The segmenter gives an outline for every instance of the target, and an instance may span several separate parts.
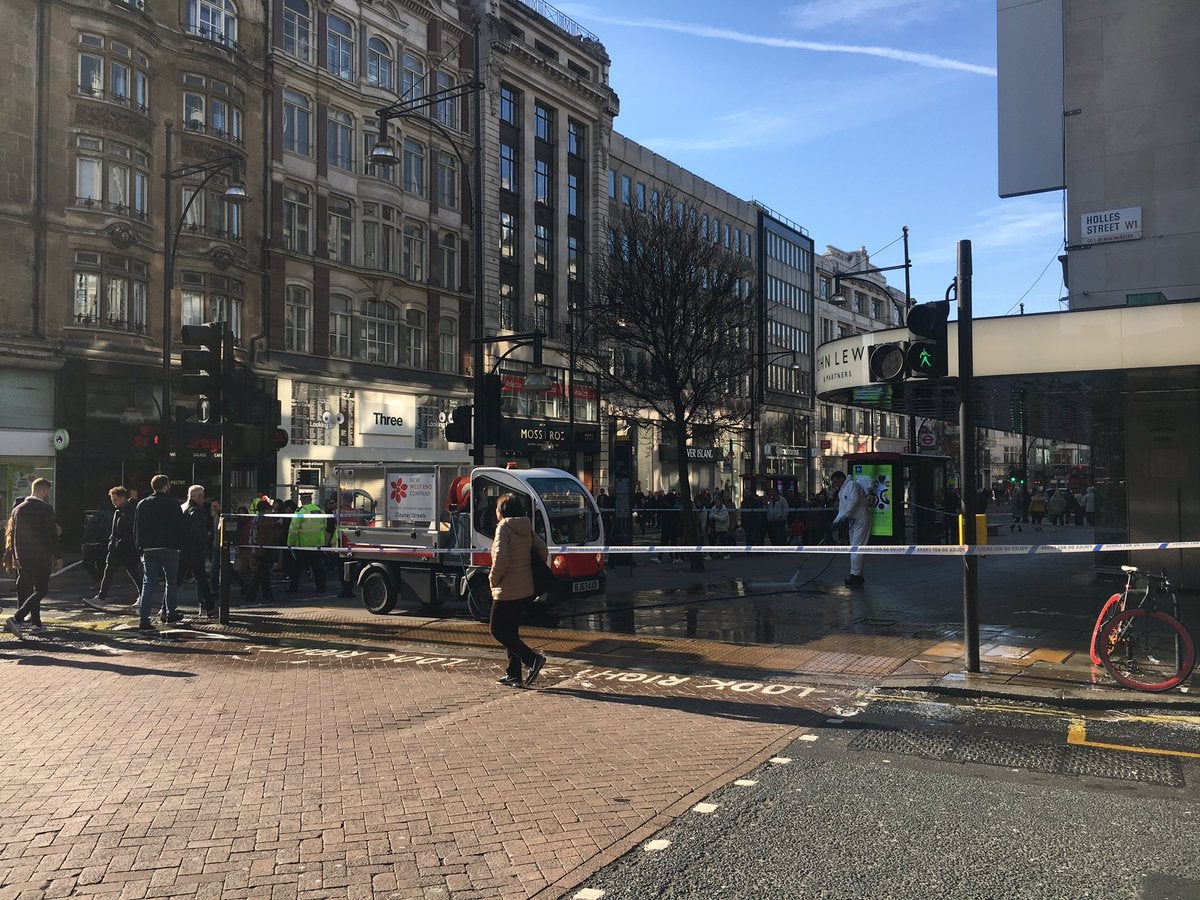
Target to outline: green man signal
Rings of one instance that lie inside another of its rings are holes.
[[[949,311],[949,301],[936,301],[916,305],[908,312],[905,325],[916,338],[908,343],[906,360],[911,378],[941,378],[947,376],[949,351],[947,339],[947,322]]]

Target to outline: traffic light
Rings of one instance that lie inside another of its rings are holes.
[[[472,443],[472,434],[471,430],[472,420],[472,406],[459,406],[452,411],[451,420],[445,427],[445,436],[447,441],[468,444]]]
[[[874,383],[882,382],[893,383],[903,380],[908,374],[906,360],[906,345],[902,343],[884,343],[870,346],[868,350],[868,358],[870,381]]]
[[[494,374],[485,375],[484,385],[483,434],[484,444],[494,446],[499,443],[502,420],[502,381],[501,376]]]
[[[947,322],[949,311],[949,302],[944,300],[918,304],[908,311],[905,325],[916,338],[909,342],[907,350],[907,367],[911,377],[928,378],[939,378],[947,376],[949,352],[947,338]]]
[[[197,417],[201,422],[218,421],[222,413],[224,369],[224,348],[225,324],[221,322],[210,322],[200,325],[183,325],[181,331],[184,348],[181,352],[182,377],[181,382],[183,392],[201,397],[197,407]]]

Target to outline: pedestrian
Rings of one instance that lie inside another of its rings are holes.
[[[302,505],[296,510],[287,534],[287,545],[294,558],[289,577],[288,593],[297,593],[300,577],[305,567],[311,571],[317,591],[323,593],[326,589],[326,575],[322,550],[325,543],[325,522],[323,509],[312,501],[313,495],[310,491],[300,495]]]
[[[490,617],[490,633],[508,652],[507,674],[498,682],[510,686],[529,686],[535,681],[546,661],[545,656],[530,649],[519,637],[519,623],[522,614],[535,595],[531,558],[531,553],[536,552],[545,560],[548,554],[545,543],[534,533],[522,499],[516,493],[506,493],[499,498],[496,508],[497,525],[491,549],[491,564],[489,580],[493,600]],[[528,673],[522,679],[522,664],[528,668]]]
[[[1010,526],[1010,534],[1013,530],[1022,531],[1021,523],[1028,520],[1030,497],[1024,486],[1020,485],[1012,497],[1011,505],[1012,519]]]
[[[722,497],[719,493],[714,500],[711,507],[707,512],[707,523],[711,531],[713,545],[720,546],[728,546],[730,542],[729,538],[730,526],[730,515]],[[727,557],[729,553],[722,553],[721,557]]]
[[[31,485],[31,493],[14,507],[10,520],[12,532],[12,560],[16,570],[17,611],[7,620],[6,629],[19,638],[23,638],[27,618],[32,633],[39,635],[47,633],[41,618],[41,602],[48,592],[50,575],[63,567],[63,560],[59,547],[58,528],[54,510],[48,501],[53,484],[45,478],[35,478]]]
[[[741,521],[744,534],[744,540],[747,545],[758,545],[762,543],[763,535],[765,528],[765,507],[762,499],[753,487],[749,485],[744,493],[741,509]]]
[[[83,602],[94,609],[103,610],[107,595],[118,573],[124,571],[140,595],[144,576],[134,536],[134,505],[129,502],[130,490],[121,484],[110,489],[108,493],[113,509],[110,515],[109,534],[106,543],[107,550],[103,574],[95,596],[83,598]]]
[[[1056,530],[1061,530],[1065,522],[1065,515],[1067,508],[1065,493],[1062,489],[1051,488],[1046,498],[1046,512],[1049,519],[1049,523]]]
[[[1083,506],[1087,527],[1094,527],[1095,523],[1095,490],[1094,486],[1089,486],[1084,496]]]
[[[205,488],[200,485],[191,485],[188,491],[188,500],[181,507],[185,521],[183,545],[180,560],[180,581],[186,574],[192,574],[196,584],[198,615],[211,618],[216,612],[206,570],[211,554],[212,539],[211,516],[205,505]]]
[[[98,585],[102,581],[114,510],[112,503],[106,502],[88,518],[81,540],[81,566]]]
[[[771,487],[766,507],[766,528],[768,537],[773,545],[782,546],[788,542],[786,527],[789,510],[788,502],[780,493],[777,488]]]
[[[242,568],[244,573],[243,586],[239,599],[244,603],[253,603],[261,586],[264,601],[274,600],[270,577],[271,567],[270,563],[271,547],[277,545],[276,536],[281,530],[282,519],[276,519],[267,515],[271,512],[271,500],[266,497],[254,497],[249,506],[249,511],[255,514],[248,527],[244,545],[238,551],[244,561]]]
[[[152,494],[138,502],[134,515],[134,529],[135,541],[141,556],[143,571],[143,582],[139,605],[139,631],[151,632],[155,630],[151,613],[156,593],[162,592],[161,620],[167,624],[177,623],[185,617],[177,608],[177,585],[180,553],[184,536],[184,516],[179,504],[169,496],[170,478],[164,474],[157,474],[151,480]]]
[[[1030,499],[1028,508],[1030,517],[1035,531],[1039,532],[1042,531],[1042,522],[1047,510],[1047,502],[1044,494],[1040,491],[1034,491]]]
[[[848,479],[844,472],[836,471],[831,477],[831,482],[838,496],[838,512],[833,521],[834,526],[843,521],[848,522],[849,540],[852,545],[864,546],[868,543],[871,527],[870,501],[861,485],[855,479]],[[850,576],[843,582],[848,586],[859,586],[864,584],[863,569],[863,553],[851,552],[850,557]]]

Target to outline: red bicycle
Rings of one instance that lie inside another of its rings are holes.
[[[1131,689],[1152,692],[1162,692],[1178,686],[1189,676],[1195,663],[1195,647],[1191,635],[1178,618],[1179,606],[1177,594],[1165,575],[1141,572],[1136,566],[1121,566],[1128,577],[1124,591],[1109,598],[1098,616],[1092,637],[1091,656],[1093,664],[1102,665],[1117,682]]]

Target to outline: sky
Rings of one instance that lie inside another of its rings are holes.
[[[958,240],[972,241],[974,317],[995,316],[1065,309],[1060,256],[1065,230],[1062,191],[1001,200],[997,195],[996,0],[608,0],[562,1],[555,6],[599,37],[611,59],[610,82],[621,100],[614,129],[739,197],[757,200],[807,229],[819,254],[830,244],[845,251],[866,247],[874,266],[902,265],[901,228],[909,226],[912,296],[919,301],[941,299],[955,274]],[[903,271],[885,273],[890,284],[903,288]]]

